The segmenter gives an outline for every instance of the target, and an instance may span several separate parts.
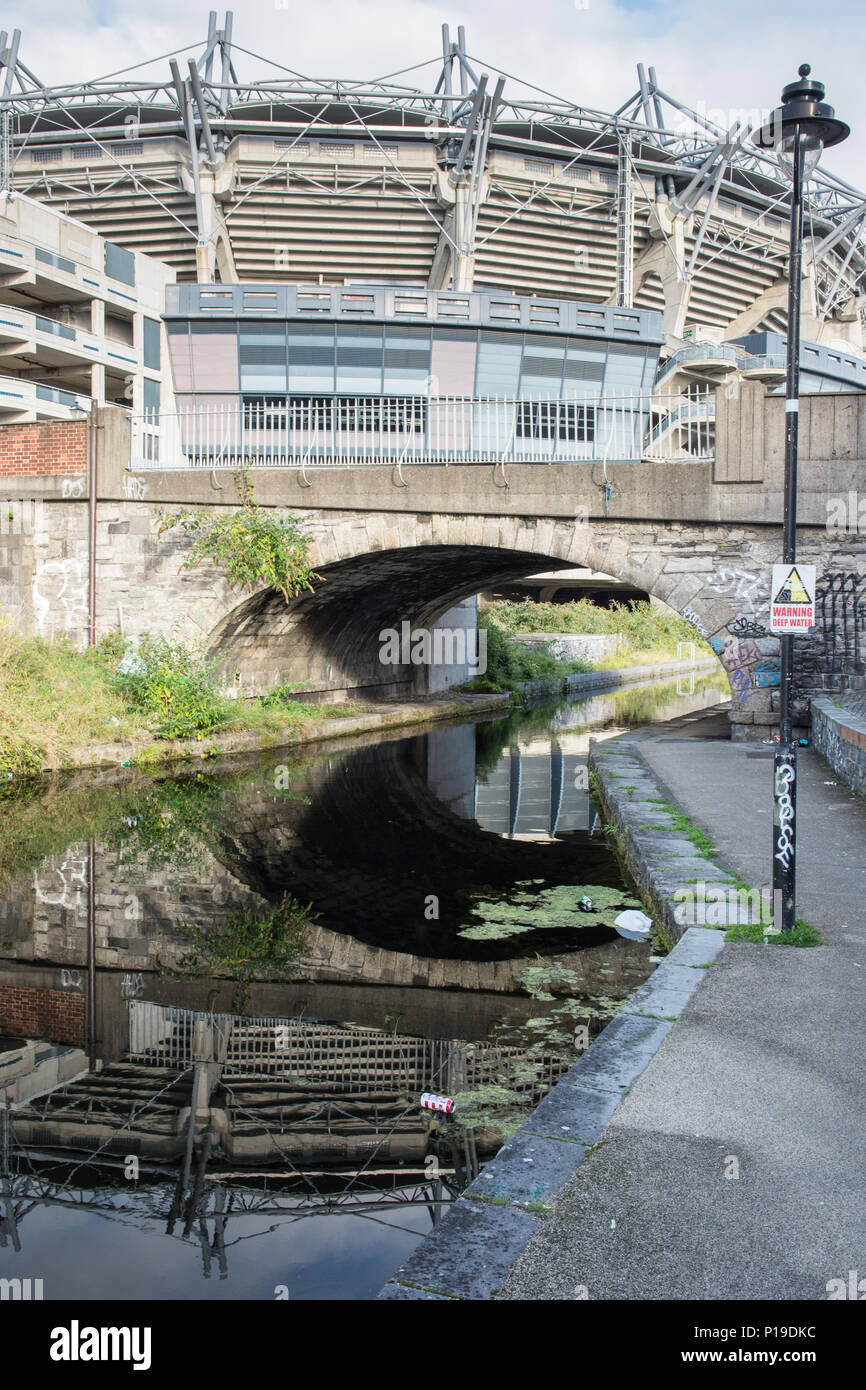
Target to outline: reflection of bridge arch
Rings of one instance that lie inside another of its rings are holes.
[[[549,741],[539,740],[538,746],[513,743],[501,755],[497,763],[487,774],[476,793],[476,817],[482,829],[507,836],[511,840],[550,837],[569,831],[588,831],[590,806],[586,755],[566,751],[556,737]]]
[[[516,988],[515,969],[507,969],[507,956],[523,956],[536,949],[570,950],[618,940],[611,928],[590,926],[578,933],[551,928],[516,938],[510,952],[506,941],[466,941],[456,933],[466,922],[472,895],[480,884],[509,892],[516,880],[541,880],[576,886],[609,880],[611,861],[605,847],[592,840],[582,844],[579,860],[571,843],[502,840],[501,835],[455,813],[434,794],[428,783],[429,751],[449,730],[409,740],[395,740],[341,754],[338,759],[308,767],[292,786],[292,800],[277,800],[268,784],[251,794],[248,816],[239,815],[230,835],[213,849],[232,874],[271,902],[288,890],[299,901],[315,903],[320,927],[336,934],[348,931],[359,944],[430,959],[450,958],[459,976],[459,960],[497,963],[498,978]],[[430,894],[438,898],[439,919],[425,917],[425,902]],[[468,776],[474,781],[474,754]]]

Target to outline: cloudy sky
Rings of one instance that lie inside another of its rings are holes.
[[[258,54],[308,76],[376,77],[436,57],[442,22],[466,25],[469,52],[483,65],[493,66],[587,106],[614,111],[637,87],[635,64],[655,65],[660,86],[686,104],[727,125],[742,114],[772,108],[802,61],[811,61],[815,75],[827,83],[827,97],[853,129],[849,142],[825,158],[827,167],[862,189],[866,186],[866,112],[861,97],[866,60],[866,11],[862,0],[836,0],[825,8],[807,0],[533,0],[320,0],[245,0],[236,6],[234,35],[239,78],[253,80],[275,73]],[[55,83],[97,77],[200,41],[206,33],[209,3],[195,0],[4,0],[2,26],[23,29],[21,57],[44,82]]]

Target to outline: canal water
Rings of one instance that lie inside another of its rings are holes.
[[[405,734],[394,732],[256,756],[154,778],[138,772],[98,788],[75,777],[43,794],[0,802],[0,1278],[41,1279],[45,1299],[347,1299],[372,1297],[496,1149],[649,974],[661,943],[621,933],[614,918],[638,902],[593,806],[587,762],[590,740],[721,703],[728,692],[714,676],[689,687],[668,682]],[[420,1108],[427,1092],[455,1100],[453,1116]]]

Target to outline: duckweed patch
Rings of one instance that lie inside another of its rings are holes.
[[[531,879],[517,882],[507,899],[474,901],[470,906],[471,916],[482,919],[461,928],[458,935],[467,940],[494,940],[535,930],[580,929],[593,926],[611,926],[616,915],[627,908],[639,908],[642,904],[623,889],[594,884],[581,886],[563,885],[539,889]],[[592,910],[584,911],[578,905],[582,897],[592,901]]]

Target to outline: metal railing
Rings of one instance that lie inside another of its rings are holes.
[[[469,1045],[460,1042],[396,1034],[360,1026],[336,1026],[292,1018],[214,1014],[140,1001],[130,1001],[130,1044],[126,1059],[139,1065],[185,1070],[206,1052],[222,1064],[224,1077],[259,1074],[346,1086],[358,1091],[388,1088],[418,1091],[431,1088],[446,1092],[493,1083],[502,1066],[524,1058],[522,1047],[480,1043]],[[567,1068],[568,1063],[554,1056],[543,1056],[524,1082],[514,1082],[514,1089],[529,1092],[537,1101]]]
[[[716,401],[714,390],[689,388],[688,392],[654,397],[655,408],[652,423],[643,444],[642,458],[653,461],[711,461],[714,457]]]
[[[383,464],[562,463],[636,462],[644,457],[680,460],[712,458],[714,408],[711,388],[692,395],[677,392],[595,398],[513,397],[293,395],[239,399],[209,406],[200,402],[172,413],[133,416],[130,466],[135,470],[258,467],[336,468]],[[675,413],[669,428],[663,426],[664,418]]]

